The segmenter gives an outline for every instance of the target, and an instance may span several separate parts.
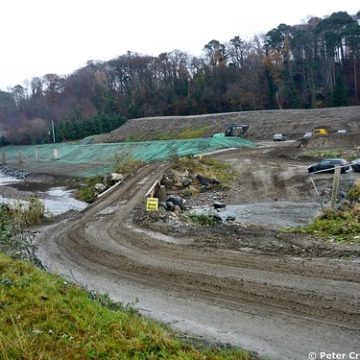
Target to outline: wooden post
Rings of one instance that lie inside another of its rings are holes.
[[[58,160],[59,156],[59,153],[58,149],[54,149],[53,152],[53,160]]]
[[[23,164],[23,153],[20,151],[18,151],[17,156],[18,156],[18,160],[19,164]]]
[[[3,152],[1,154],[1,163],[2,165],[6,165],[6,154],[7,153]]]
[[[39,149],[35,149],[35,160],[36,162],[40,162],[40,150]]]
[[[336,201],[339,187],[340,179],[341,167],[337,166],[335,168],[332,186],[331,201],[331,205],[332,209],[335,209]]]
[[[319,200],[322,211],[324,211],[324,207],[322,202],[320,194],[313,179],[311,175],[310,174],[310,179],[317,195],[318,199]]]

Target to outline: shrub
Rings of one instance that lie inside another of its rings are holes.
[[[85,202],[90,203],[94,202],[96,198],[95,188],[94,187],[96,183],[102,182],[102,177],[98,176],[94,176],[96,177],[91,177],[86,180],[86,184],[79,189],[75,194],[76,198],[80,200]]]

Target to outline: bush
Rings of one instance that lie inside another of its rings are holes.
[[[134,159],[130,155],[126,154],[121,156],[117,154],[115,156],[115,160],[114,171],[118,173],[125,174],[132,174],[137,170],[144,164],[142,161]]]
[[[190,214],[189,217],[194,224],[197,224],[203,226],[213,226],[218,224],[221,223],[221,219],[215,215],[210,213],[208,214]]]
[[[96,198],[95,188],[94,187],[96,183],[102,182],[102,177],[98,176],[94,176],[96,177],[91,177],[86,180],[86,184],[79,189],[75,194],[76,198],[80,200],[85,202],[90,203],[94,202]]]

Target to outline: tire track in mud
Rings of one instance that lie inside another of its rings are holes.
[[[145,167],[123,185],[73,219],[61,223],[48,229],[44,229],[39,239],[39,244],[46,253],[48,261],[59,262],[70,267],[74,266],[86,273],[99,274],[112,283],[125,280],[136,286],[156,291],[168,292],[174,296],[184,299],[190,298],[208,305],[241,313],[245,311],[256,316],[271,318],[286,316],[294,323],[300,318],[298,326],[304,321],[310,320],[320,328],[330,326],[340,332],[345,328],[355,339],[360,337],[360,300],[359,267],[350,261],[325,261],[321,259],[296,259],[230,251],[201,249],[192,246],[191,239],[184,245],[159,241],[150,238],[146,232],[140,233],[131,229],[128,225],[134,209],[144,197],[145,193],[166,168],[166,164],[153,164]],[[288,344],[284,344],[284,354],[291,351],[291,340]],[[330,342],[336,341],[337,334],[333,333],[334,338]]]

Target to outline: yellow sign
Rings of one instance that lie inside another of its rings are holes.
[[[146,210],[149,211],[157,211],[158,209],[158,198],[148,198],[147,201],[146,206]]]

